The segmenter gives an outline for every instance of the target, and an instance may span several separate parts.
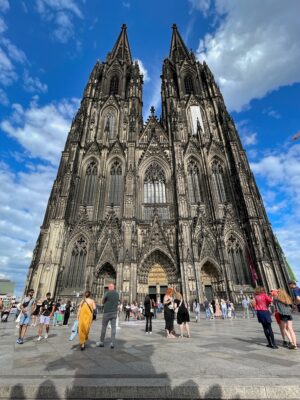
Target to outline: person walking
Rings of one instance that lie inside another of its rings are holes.
[[[246,296],[243,296],[242,303],[243,315],[243,319],[245,319],[245,318],[249,319],[249,301]]]
[[[177,315],[177,322],[180,328],[180,338],[184,338],[184,329],[185,329],[187,333],[187,337],[190,338],[190,332],[189,325],[190,319],[189,312],[183,300],[183,298],[181,294],[180,293],[176,293],[176,298],[174,301],[174,310]]]
[[[49,291],[46,295],[46,299],[42,302],[42,304],[40,308],[40,318],[38,330],[38,336],[37,341],[39,341],[42,339],[43,327],[45,325],[46,332],[44,338],[47,339],[49,334],[49,332],[50,320],[54,313],[55,309],[55,304],[54,302],[51,298],[51,294]]]
[[[290,288],[292,292],[293,302],[294,306],[297,307],[299,313],[300,311],[300,288],[297,286],[296,281],[293,280],[289,282],[289,288]]]
[[[272,328],[272,322],[271,315],[268,309],[272,302],[272,298],[267,295],[263,287],[255,287],[255,297],[253,301],[253,305],[256,311],[258,322],[262,324],[265,336],[266,336],[268,343],[267,347],[274,349],[279,349],[275,342],[274,334]]]
[[[111,326],[111,340],[110,347],[112,350],[115,346],[116,327],[117,311],[118,313],[119,294],[115,290],[115,286],[111,283],[108,287],[108,291],[104,295],[102,302],[104,305],[102,324],[102,328],[101,332],[100,341],[96,343],[96,347],[104,347],[104,342],[107,326],[110,320]]]
[[[66,304],[64,316],[63,325],[66,326],[68,325],[68,323],[71,311],[71,306],[72,308],[71,302],[69,299]]]
[[[288,294],[284,290],[279,288],[277,292],[277,297],[275,294],[273,298],[273,303],[277,312],[278,312],[280,321],[280,326],[282,329],[282,333],[283,338],[287,337],[289,341],[288,349],[295,350],[297,349],[297,342],[295,333],[293,328],[292,319],[293,321],[292,312],[292,300]]]
[[[131,306],[130,303],[127,303],[125,307],[125,321],[128,321],[129,322],[131,310]]]
[[[214,314],[215,318],[221,318],[222,316],[222,314],[220,304],[218,299],[216,297],[215,302],[215,312]]]
[[[211,304],[210,303],[207,299],[208,298],[204,298],[204,304],[203,302],[205,313],[205,318],[206,320],[210,320],[211,318],[212,313],[211,312],[210,308]]]
[[[58,323],[58,319],[59,319],[61,303],[61,299],[58,299],[58,300],[55,305],[55,309],[53,321],[53,326],[56,326]]]
[[[250,296],[249,303],[249,308],[252,313],[252,318],[255,318],[256,317],[256,313],[254,308],[252,304],[253,302],[253,296]]]
[[[24,340],[28,328],[28,324],[29,326],[31,322],[31,316],[34,310],[35,310],[36,302],[35,298],[33,297],[34,293],[34,289],[30,289],[27,293],[27,296],[24,298],[20,307],[21,311],[21,316],[19,326],[19,337],[16,343],[19,344],[23,344]]]
[[[227,319],[227,305],[225,300],[223,299],[221,299],[221,307],[222,317],[223,319]]]
[[[148,294],[145,298],[144,305],[144,312],[146,320],[146,324],[145,331],[146,334],[152,334],[152,318],[154,314],[153,305],[149,295]]]
[[[175,338],[175,335],[173,334],[174,328],[174,303],[173,305],[174,300],[172,296],[173,296],[173,290],[172,288],[168,288],[165,295],[163,300],[164,308],[165,329],[167,338]]]
[[[91,291],[87,290],[84,295],[84,299],[80,302],[79,307],[77,312],[78,326],[78,330],[80,346],[81,350],[85,350],[85,344],[88,339],[89,333],[92,323],[94,314],[94,310],[96,310],[96,306],[95,302],[91,297]]]
[[[195,318],[197,324],[198,320],[200,320],[200,305],[197,299],[196,298],[193,304],[193,310],[195,314]]]

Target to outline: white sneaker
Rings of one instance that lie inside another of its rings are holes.
[[[44,338],[47,339],[48,338],[48,334],[45,334]]]
[[[41,341],[43,339],[42,336],[39,336],[37,339],[37,341]]]

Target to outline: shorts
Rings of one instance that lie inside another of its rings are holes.
[[[50,325],[50,316],[46,316],[42,315],[40,317],[40,324]]]
[[[291,315],[287,315],[279,314],[280,316],[280,320],[285,322],[290,321],[294,320],[293,319]]]
[[[23,314],[22,312],[19,324],[20,326],[25,325],[29,325],[31,322],[31,316],[27,314]]]

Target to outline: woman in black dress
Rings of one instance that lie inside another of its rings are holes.
[[[174,310],[173,299],[172,294],[173,296],[173,290],[172,288],[168,288],[163,300],[164,308],[165,327],[166,333],[167,338],[175,338],[174,334],[172,333],[174,330]]]
[[[152,319],[153,315],[152,306],[152,302],[149,295],[148,294],[145,298],[144,305],[144,312],[146,320],[146,324],[145,333],[148,334],[152,334]]]
[[[177,312],[177,322],[180,327],[180,338],[183,338],[184,329],[186,329],[187,333],[187,337],[190,338],[190,331],[189,326],[190,318],[188,310],[184,302],[181,294],[177,292],[176,297],[176,298],[174,302],[175,306],[175,312]]]
[[[66,304],[64,315],[63,325],[68,325],[68,321],[70,316],[71,308],[71,302],[69,299]]]

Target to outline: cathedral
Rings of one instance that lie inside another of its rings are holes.
[[[186,301],[210,299],[216,296],[237,301],[244,294],[251,294],[256,285],[264,285],[268,290],[279,287],[287,288],[289,277],[281,249],[273,233],[254,177],[233,121],[226,109],[222,95],[211,71],[206,63],[197,61],[194,54],[188,50],[177,28],[173,24],[169,57],[163,61],[161,80],[161,117],[157,116],[152,106],[147,120],[143,121],[143,78],[137,61],[132,59],[126,28],[124,24],[116,43],[104,62],[96,62],[83,93],[81,104],[69,131],[27,277],[26,288],[34,288],[38,299],[50,291],[55,298],[75,300],[87,289],[91,290],[94,298],[99,302],[109,283],[114,282],[123,302],[142,301],[146,294],[160,302],[168,286],[182,292]]]

